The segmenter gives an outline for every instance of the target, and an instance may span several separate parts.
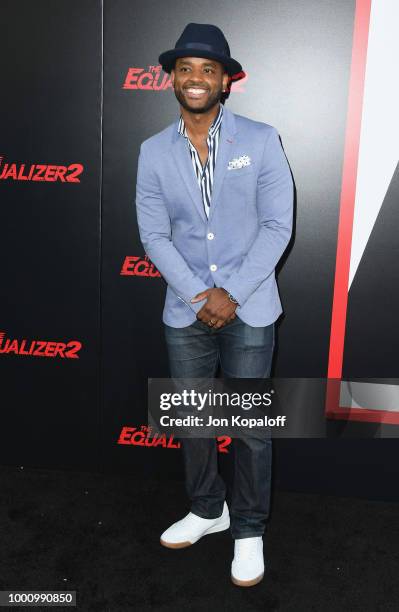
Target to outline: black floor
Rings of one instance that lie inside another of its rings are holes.
[[[399,611],[399,504],[304,494],[275,492],[272,517],[265,543],[267,571],[261,584],[244,590],[230,583],[230,568],[233,546],[229,531],[207,536],[188,549],[170,550],[159,546],[159,535],[171,523],[185,515],[188,509],[182,482],[140,481],[131,475],[107,475],[1,467],[0,546],[0,590],[77,590],[78,610],[85,611],[177,610],[288,611],[296,612]]]

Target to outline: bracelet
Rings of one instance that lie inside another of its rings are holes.
[[[234,297],[231,293],[228,293],[228,297],[231,302],[235,304],[239,305],[239,303]]]

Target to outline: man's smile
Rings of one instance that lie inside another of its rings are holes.
[[[208,89],[204,88],[194,87],[187,87],[189,88],[184,88],[185,95],[189,98],[195,99],[199,99],[207,93],[208,93]]]

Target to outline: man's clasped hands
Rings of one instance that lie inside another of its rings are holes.
[[[191,303],[199,302],[207,298],[207,300],[197,314],[197,319],[215,329],[221,328],[231,321],[236,317],[236,312],[237,305],[229,299],[229,294],[224,288],[210,288],[202,292],[201,292],[191,299]]]

